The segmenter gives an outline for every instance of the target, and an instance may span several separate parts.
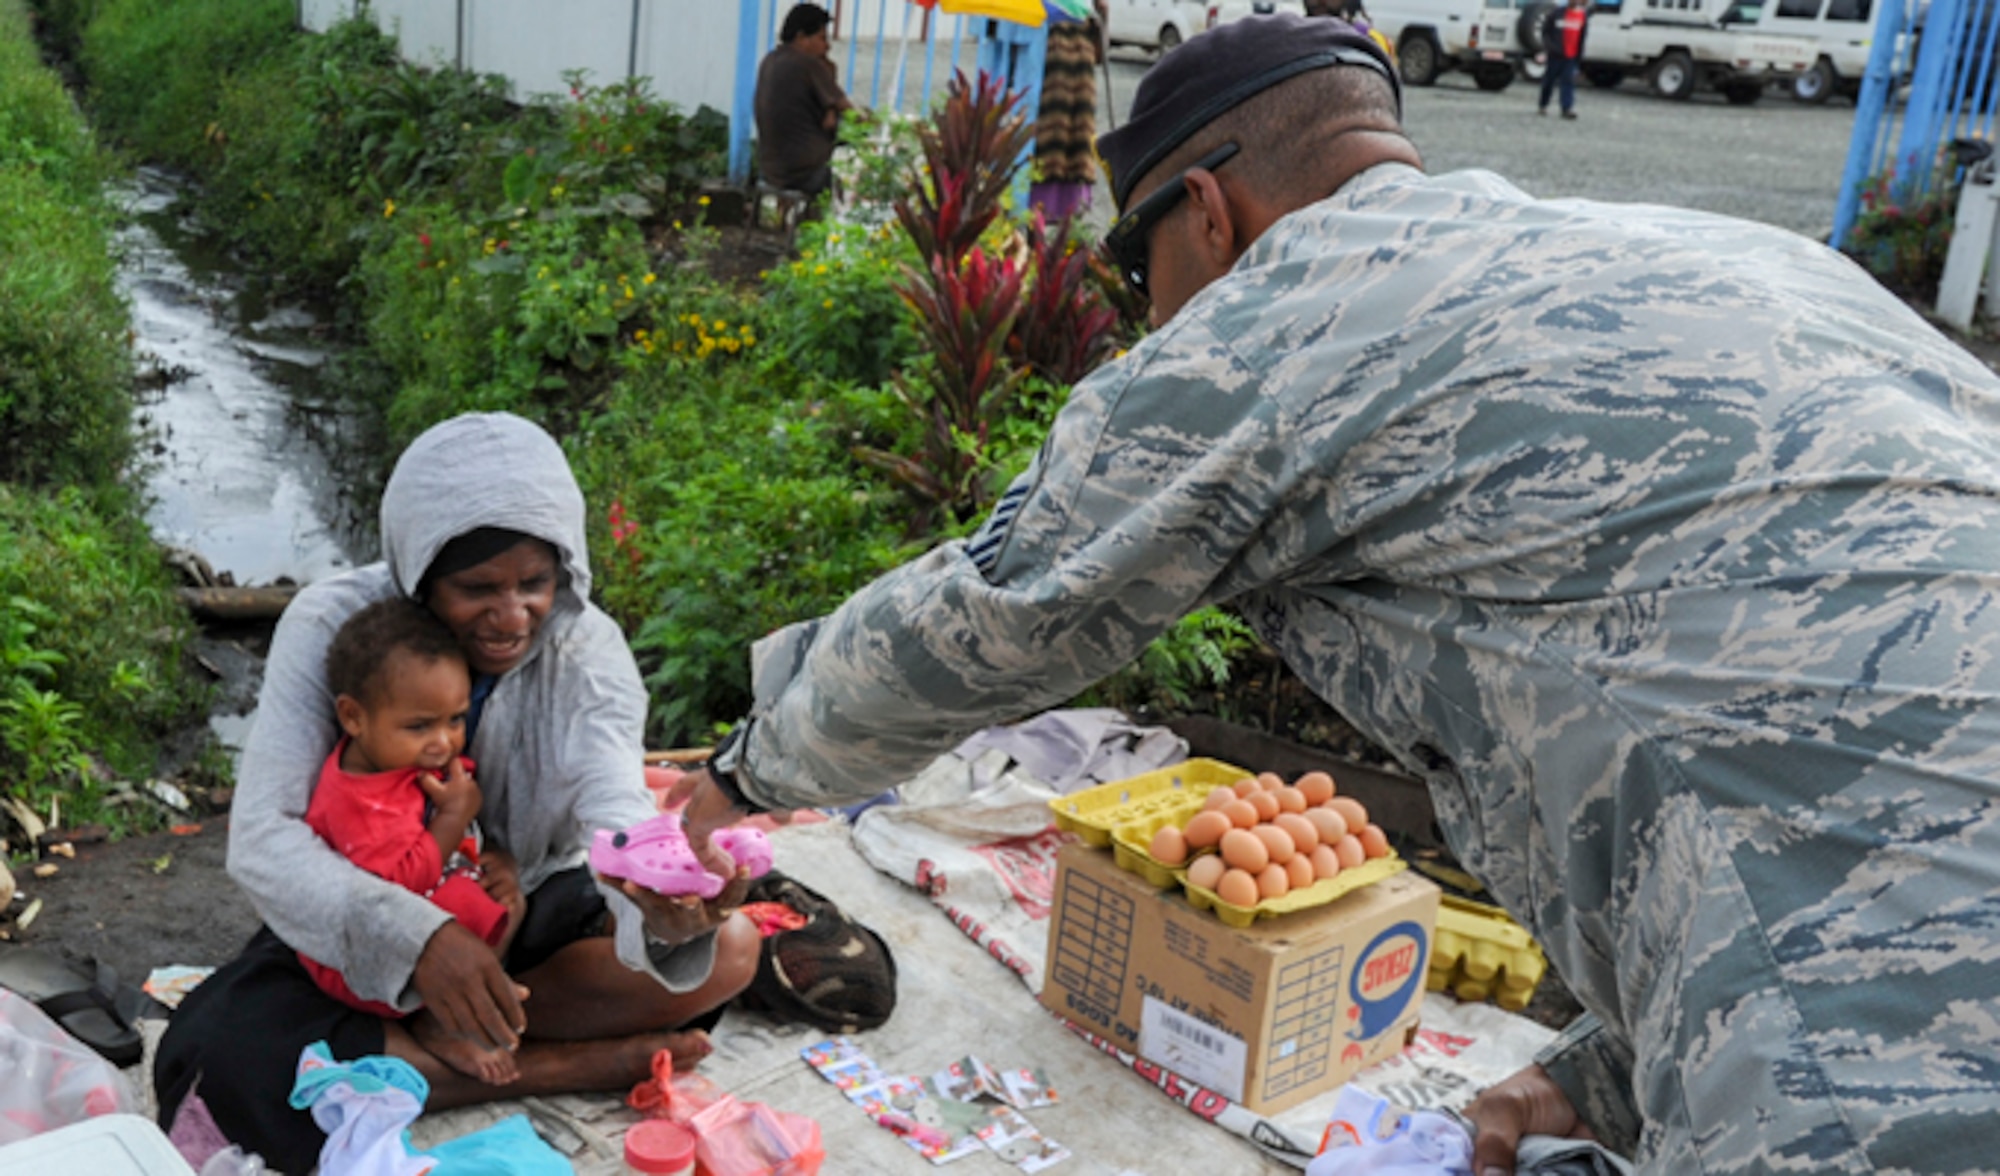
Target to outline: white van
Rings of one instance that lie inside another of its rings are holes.
[[[1819,54],[1814,64],[1791,80],[1792,97],[1804,103],[1824,103],[1836,92],[1852,98],[1858,95],[1868,61],[1873,28],[1873,0],[1739,0],[1723,18],[1723,24],[1746,23],[1770,32],[1810,37],[1818,42]]]
[[[1368,18],[1394,47],[1403,81],[1408,85],[1427,86],[1441,73],[1455,68],[1469,73],[1480,90],[1503,90],[1513,81],[1519,64],[1526,55],[1522,25],[1539,20],[1542,7],[1525,0],[1364,0]],[[1531,29],[1524,38],[1533,39],[1538,32]]]
[[[1191,0],[1107,0],[1108,17],[1107,40],[1111,47],[1132,46],[1165,53],[1209,27],[1211,13],[1209,5]]]
[[[1625,77],[1639,76],[1660,97],[1684,101],[1700,86],[1720,92],[1733,105],[1756,103],[1768,83],[1779,80],[1789,85],[1814,66],[1820,50],[1814,38],[1768,31],[1749,21],[1724,19],[1743,10],[1742,4],[1725,5],[1724,0],[1599,0],[1591,12],[1581,71],[1596,86],[1615,86]]]

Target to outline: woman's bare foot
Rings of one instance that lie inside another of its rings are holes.
[[[471,1038],[447,1032],[427,1010],[420,1010],[408,1019],[406,1025],[418,1044],[454,1069],[487,1085],[498,1086],[513,1082],[520,1076],[517,1064],[512,1052],[475,1043]]]

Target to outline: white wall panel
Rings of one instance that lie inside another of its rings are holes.
[[[397,36],[404,58],[416,63],[429,65],[456,64],[459,0],[374,0],[371,9],[379,26]]]
[[[316,31],[323,31],[335,23],[351,15],[355,7],[354,0],[300,0],[300,19],[303,27]]]
[[[465,67],[476,72],[504,73],[513,83],[513,98],[524,102],[535,94],[565,91],[564,70],[587,69],[593,81],[601,84],[626,79],[629,60],[632,0],[477,0],[466,0]]]
[[[652,92],[690,114],[704,104],[726,114],[731,110],[735,75],[739,13],[738,5],[717,0],[641,0],[638,73],[651,79]]]

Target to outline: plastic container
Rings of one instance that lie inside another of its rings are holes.
[[[649,1119],[633,1126],[626,1134],[624,1144],[626,1173],[650,1176],[694,1176],[697,1139],[695,1132],[682,1124],[660,1119]]]
[[[192,1169],[153,1122],[139,1115],[116,1113],[90,1118],[0,1148],[0,1174],[7,1176],[47,1176],[73,1173],[94,1176],[196,1176]]]
[[[1359,888],[1379,881],[1407,868],[1407,863],[1392,851],[1388,856],[1367,861],[1360,866],[1342,870],[1334,877],[1317,881],[1311,885],[1273,899],[1266,899],[1248,908],[1224,902],[1216,893],[1186,880],[1184,869],[1178,873],[1189,903],[1197,909],[1212,909],[1217,917],[1227,925],[1238,928],[1248,927],[1258,919],[1278,916],[1327,904]]]
[[[1212,788],[1234,782],[1254,773],[1215,760],[1198,758],[1119,781],[1102,784],[1048,802],[1059,828],[1077,835],[1084,843],[1100,848],[1112,844],[1114,828],[1124,824],[1140,821],[1157,812],[1178,810],[1191,795],[1197,808]]]
[[[1525,929],[1497,907],[1451,895],[1443,896],[1438,914],[1432,957],[1425,982],[1431,991],[1449,990],[1463,1001],[1491,1000],[1509,1011],[1521,1011],[1529,1002],[1547,967],[1545,954]]]

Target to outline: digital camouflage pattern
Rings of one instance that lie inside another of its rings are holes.
[[[2000,408],[1996,379],[1829,249],[1768,227],[1674,209],[1536,201],[1483,172],[1434,178],[1383,164],[1279,223],[1164,328],[1080,386],[1004,512],[970,546],[950,543],[869,585],[831,616],[775,634],[756,650],[757,714],[746,757],[754,794],[777,803],[820,804],[872,794],[979,727],[1062,702],[1121,665],[1189,609],[1233,599],[1308,682],[1429,784],[1452,848],[1532,930],[1592,1014],[1551,1065],[1595,1121],[1657,1172],[1995,1171],[2000,1162]]]

